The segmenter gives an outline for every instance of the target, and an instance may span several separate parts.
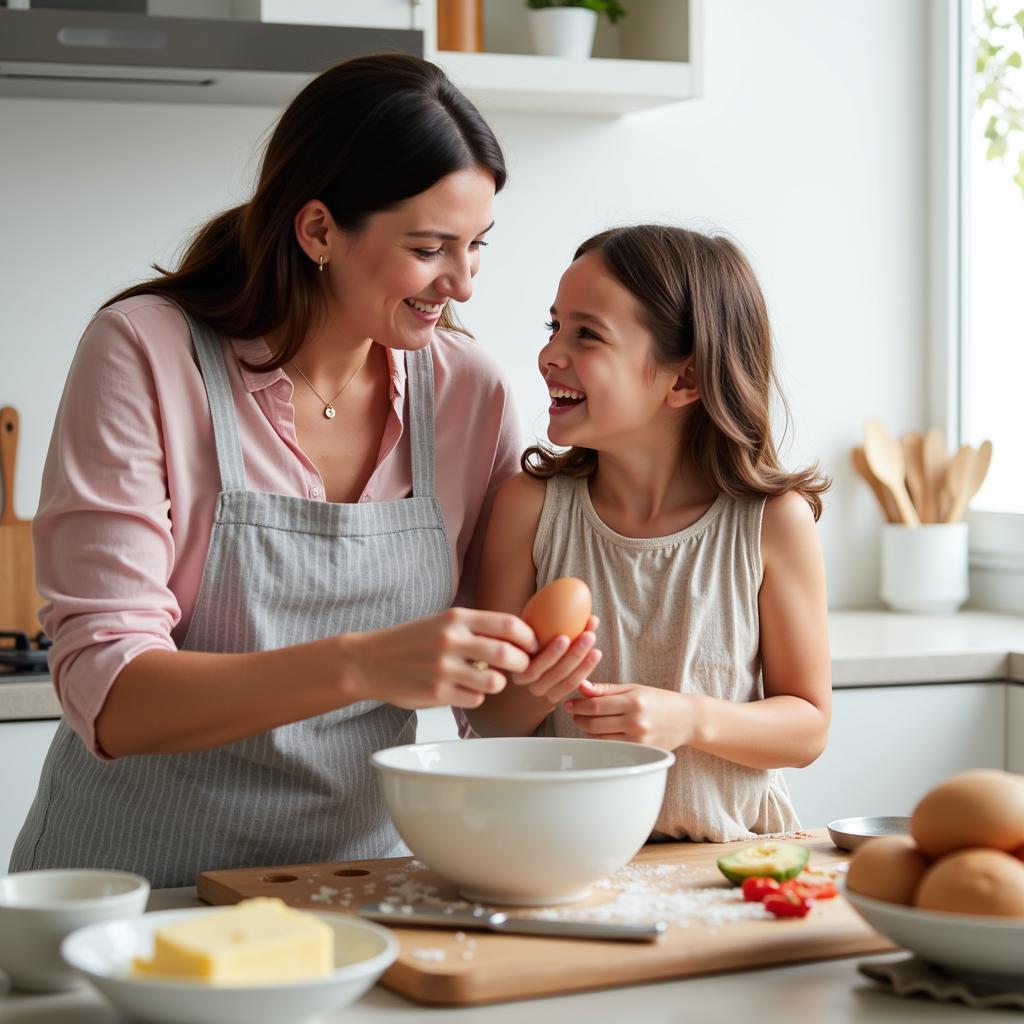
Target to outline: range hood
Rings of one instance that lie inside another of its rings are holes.
[[[315,74],[351,56],[377,52],[401,52],[423,55],[423,33],[419,30],[304,25],[57,10],[0,10],[0,96],[177,102],[198,102],[282,106]]]

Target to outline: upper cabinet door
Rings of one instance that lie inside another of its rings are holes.
[[[418,28],[417,9],[420,5],[413,0],[374,0],[368,3],[364,0],[248,0],[259,7],[258,18],[265,22],[403,29]]]

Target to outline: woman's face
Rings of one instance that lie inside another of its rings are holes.
[[[653,363],[653,335],[641,320],[637,299],[609,273],[600,252],[590,251],[574,261],[562,276],[551,312],[550,338],[539,354],[539,368],[547,383],[550,396],[548,438],[557,445],[586,447],[601,451],[627,450],[655,440],[661,421],[676,434],[674,410],[667,399],[677,378],[675,372]]]
[[[483,239],[493,222],[494,179],[488,171],[475,167],[451,173],[427,190],[398,204],[395,208],[371,215],[361,230],[350,232],[335,228],[330,231],[331,247],[325,274],[328,278],[330,315],[349,334],[398,349],[415,350],[428,344],[447,301],[466,302],[472,294],[472,279],[478,270]]]

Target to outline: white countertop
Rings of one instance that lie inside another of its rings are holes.
[[[873,611],[836,611],[829,614],[830,646],[834,687],[953,681],[1010,680],[1024,682],[1024,616],[972,610],[946,615],[922,615]]]
[[[353,1005],[327,1016],[323,1021],[350,1024],[523,1024],[561,1024],[580,1019],[592,1024],[619,1024],[638,1019],[645,1024],[694,1024],[749,1021],[765,1024],[891,1024],[976,1020],[984,1024],[1020,1024],[1020,1013],[1012,1010],[978,1010],[921,999],[896,998],[882,991],[856,972],[856,963],[866,958],[848,958],[801,965],[609,989],[566,996],[459,1009],[423,1007],[378,986]],[[56,995],[39,995],[5,992],[0,980],[0,1019],[6,1024],[124,1024],[124,1020],[90,988]],[[157,891],[151,899],[150,910],[199,905],[192,889]]]
[[[995,1023],[1021,1020],[1017,1011],[972,1010],[953,1004],[897,998],[884,993],[857,973],[855,958],[628,987],[470,1009],[425,1008],[377,986],[358,1003],[326,1019],[353,1024],[436,1024],[453,1021],[463,1024],[518,1024],[528,1017],[532,1024],[559,1024],[570,1019],[585,1019],[594,1024],[617,1024],[641,1014],[644,1023],[755,1020],[760,1024],[793,1024],[794,1020],[821,1024],[972,1020]],[[830,614],[833,679],[835,687],[894,685],[901,683],[1012,679],[1024,683],[1024,617],[970,611],[948,616],[902,615],[878,611],[843,611]],[[0,1019],[11,1024],[55,1024],[79,1020],[91,1024],[120,1024],[121,1018],[90,989],[57,995],[26,995],[5,991],[0,979]],[[49,682],[0,684],[0,720],[17,711],[57,708]],[[154,893],[150,909],[198,905],[192,888]],[[54,717],[48,714],[22,714],[16,717]],[[5,714],[4,691],[9,694]]]
[[[1024,617],[981,611],[965,611],[950,615],[915,615],[873,610],[830,612],[829,623],[834,688],[929,682],[1004,680],[1024,681]],[[0,721],[60,718],[60,708],[48,676],[30,681],[0,682]]]

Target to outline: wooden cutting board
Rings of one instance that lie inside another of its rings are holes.
[[[37,613],[44,603],[35,590],[31,520],[19,520],[16,515],[14,500],[15,473],[19,427],[19,415],[13,407],[0,408],[0,475],[2,479],[2,505],[0,509],[0,629],[20,631],[32,636],[41,629]]]
[[[709,902],[692,913],[654,913],[647,918],[671,920],[668,932],[656,943],[555,939],[426,928],[394,929],[402,948],[398,959],[382,978],[383,985],[419,1002],[436,1005],[473,1005],[782,964],[887,951],[895,946],[870,929],[842,897],[816,902],[809,916],[801,920],[731,920],[728,915],[743,912],[728,896],[734,891],[717,870],[715,859],[740,844],[673,843],[648,845],[615,880],[627,880],[631,889],[664,886],[664,892],[640,897],[643,901],[671,899]],[[410,858],[202,872],[197,881],[199,897],[209,904],[231,904],[248,897],[274,895],[295,907],[353,913],[364,902],[409,902],[400,893],[433,884],[440,899],[458,901],[455,887]],[[834,867],[848,858],[831,844],[824,829],[798,833],[784,841],[810,846],[812,867]],[[586,901],[552,911],[562,918],[611,902],[637,898],[596,887]]]

